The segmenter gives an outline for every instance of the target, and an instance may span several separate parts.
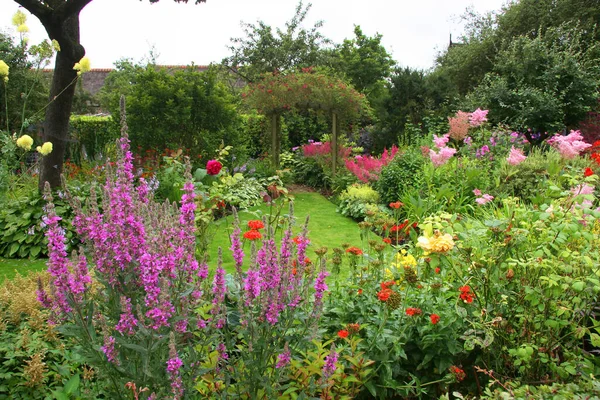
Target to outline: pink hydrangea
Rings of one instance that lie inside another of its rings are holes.
[[[524,161],[527,157],[526,157],[521,149],[515,149],[512,145],[509,155],[507,159],[507,162],[511,165],[517,165]]]
[[[433,164],[437,167],[445,164],[449,159],[453,157],[457,150],[453,148],[447,147],[443,147],[437,152],[431,149],[429,151],[429,156]]]
[[[487,121],[487,115],[489,111],[490,110],[482,110],[479,108],[472,113],[471,113],[469,118],[469,122],[472,127],[478,127],[482,125],[483,123]]]
[[[561,135],[556,135],[547,142],[557,149],[563,158],[568,159],[572,159],[576,157],[584,150],[592,146],[591,144],[585,143],[582,136],[580,131],[571,130],[569,134],[565,136]]]

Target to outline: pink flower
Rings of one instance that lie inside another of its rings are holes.
[[[469,121],[471,126],[474,127],[478,127],[487,121],[487,115],[489,111],[490,110],[482,110],[479,108],[470,114]]]
[[[434,134],[433,136],[433,140],[437,148],[438,147],[440,149],[445,147],[449,140],[449,134],[446,134],[440,137],[439,137]]]
[[[443,165],[456,153],[456,149],[447,147],[443,147],[437,152],[431,149],[429,151],[429,155],[432,162],[436,167]]]
[[[469,126],[469,115],[471,114],[459,110],[454,118],[448,118],[449,124],[449,131],[448,135],[452,138],[457,141],[463,140],[468,134]]]
[[[569,134],[565,136],[560,135],[556,135],[547,142],[557,149],[563,158],[568,159],[572,159],[576,157],[584,150],[592,146],[590,144],[586,143],[582,140],[583,138],[580,131],[571,130]]]
[[[209,160],[206,166],[207,174],[212,175],[218,175],[222,168],[222,164],[217,160]]]
[[[527,157],[526,157],[521,149],[515,149],[512,145],[509,155],[507,159],[507,162],[511,165],[517,165],[524,161]]]
[[[575,196],[580,195],[586,195],[593,194],[595,189],[594,190],[594,186],[589,185],[585,184],[581,184],[576,186],[571,189],[571,193]]]
[[[492,201],[494,198],[495,197],[488,194],[483,194],[483,195],[475,200],[479,205],[483,205],[488,203]]]
[[[477,196],[481,196],[482,193],[481,190],[476,188],[476,189],[473,190],[474,195]]]

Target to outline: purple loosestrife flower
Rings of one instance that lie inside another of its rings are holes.
[[[328,380],[335,372],[337,368],[336,364],[338,360],[338,354],[335,350],[335,346],[332,345],[329,355],[325,357],[325,363],[322,370],[323,378],[324,380]]]
[[[218,344],[217,348],[219,360],[225,360],[229,359],[229,355],[227,354],[227,350],[225,344],[221,342],[221,343]]]
[[[290,363],[291,359],[291,353],[289,349],[287,342],[284,348],[284,352],[280,353],[277,357],[276,369],[280,369],[285,367]]]
[[[119,322],[115,326],[115,330],[124,335],[130,336],[135,334],[135,329],[138,325],[138,321],[135,317],[132,312],[131,299],[122,296],[121,299],[122,314],[121,314]]]
[[[171,383],[171,389],[174,399],[179,399],[183,398],[184,391],[183,384],[180,371],[183,366],[183,361],[179,357],[176,350],[175,345],[175,339],[172,331],[170,335],[169,348],[169,359],[166,363],[167,365],[166,369],[170,379]]]
[[[239,221],[237,212],[234,208],[234,229],[232,235],[230,236],[232,245],[231,245],[230,249],[233,253],[236,271],[240,278],[242,274],[242,267],[244,258],[244,254],[240,237],[241,233],[241,229],[239,227]]]
[[[104,345],[100,347],[106,356],[108,361],[116,365],[120,365],[119,361],[117,357],[117,352],[115,348],[115,341],[114,337],[110,336],[104,338]]]
[[[253,269],[249,269],[244,280],[244,289],[246,297],[245,305],[248,306],[251,304],[252,300],[260,296],[261,290],[261,277],[258,271]]]

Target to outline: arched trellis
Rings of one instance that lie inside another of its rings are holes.
[[[303,110],[310,109],[329,113],[332,121],[331,138],[331,148],[332,170],[335,175],[337,165],[339,124],[341,120],[349,122],[357,119],[363,113],[371,111],[365,96],[341,80],[309,68],[297,73],[283,74],[266,74],[261,81],[250,85],[243,95],[248,104],[269,118],[271,123],[271,152],[273,164],[279,167],[279,158],[281,139],[281,117],[283,113],[292,110]]]

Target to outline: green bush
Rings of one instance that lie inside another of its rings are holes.
[[[339,203],[337,211],[346,216],[349,216],[356,219],[364,219],[366,215],[367,211],[377,209],[377,204],[379,201],[379,193],[366,184],[354,184],[343,191],[339,198]]]
[[[70,143],[68,150],[69,158],[78,164],[84,159],[88,158],[93,160],[105,155],[106,146],[114,144],[120,134],[118,124],[114,122],[111,116],[72,116],[70,120],[70,129],[74,142]]]
[[[414,148],[407,151],[400,156],[396,156],[392,162],[386,166],[382,168],[379,178],[375,185],[375,189],[377,190],[381,197],[382,202],[387,204],[398,200],[408,190],[412,188],[418,188],[422,182],[422,168],[424,163],[424,159],[419,150]]]

